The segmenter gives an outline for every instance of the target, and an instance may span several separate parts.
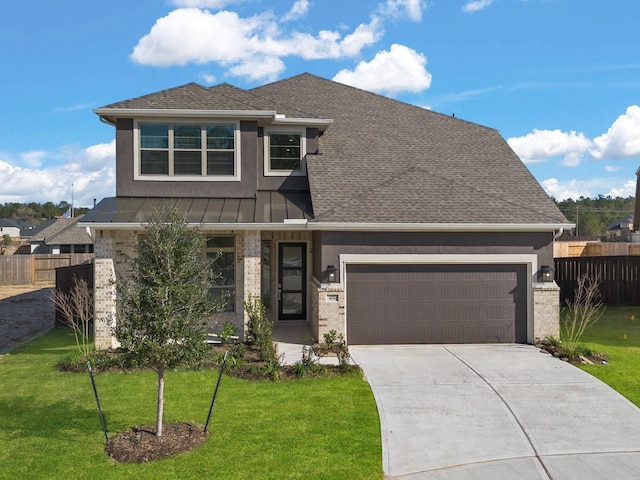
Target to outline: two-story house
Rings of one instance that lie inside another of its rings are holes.
[[[558,287],[541,279],[553,262],[553,238],[571,226],[497,131],[308,74],[304,74],[246,91],[224,83],[210,88],[190,84],[97,108],[100,119],[116,127],[116,197],[104,199],[81,220],[93,230],[96,261],[96,344],[103,348],[113,345],[108,326],[115,318],[115,293],[112,280],[128,273],[127,254],[133,254],[132,231],[139,231],[157,206],[177,202],[190,223],[201,228],[206,238],[206,250],[220,275],[216,292],[231,299],[217,320],[230,320],[243,332],[247,321],[242,302],[251,295],[265,301],[271,319],[281,325],[306,321],[316,339],[334,329],[350,344],[500,342],[528,342],[558,332]]]

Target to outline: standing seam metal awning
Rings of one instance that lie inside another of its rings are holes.
[[[218,224],[283,223],[287,220],[309,221],[313,216],[310,196],[308,192],[259,191],[254,198],[199,198],[195,197],[183,198],[157,197],[110,197],[104,199],[84,216],[82,224],[139,224],[148,222],[154,210],[175,204],[180,210],[185,212],[185,221],[190,224]]]

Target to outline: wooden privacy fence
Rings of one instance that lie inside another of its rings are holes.
[[[55,283],[56,279],[56,268],[92,262],[95,254],[27,254],[23,255],[18,255],[0,256],[0,285],[51,285]]]
[[[90,291],[93,291],[94,287],[94,262],[86,263],[55,268],[55,281],[56,289],[67,295],[71,292],[77,280],[85,280]],[[56,325],[66,325],[65,321],[61,312],[56,309]]]
[[[560,288],[562,305],[573,299],[578,278],[585,274],[591,280],[599,279],[599,290],[605,305],[619,305],[640,306],[640,256],[607,256],[604,257],[555,258],[555,280]]]

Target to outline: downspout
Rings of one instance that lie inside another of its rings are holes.
[[[553,240],[555,241],[558,238],[564,233],[564,228],[560,227],[562,228],[560,228],[554,232]]]

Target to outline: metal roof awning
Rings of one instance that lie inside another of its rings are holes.
[[[140,228],[148,222],[154,212],[167,206],[175,205],[185,212],[185,219],[188,224],[204,228],[253,229],[298,229],[312,218],[311,198],[308,192],[259,191],[254,198],[200,198],[196,197],[182,198],[158,197],[110,197],[104,199],[84,216],[81,223],[94,228],[123,229]]]

